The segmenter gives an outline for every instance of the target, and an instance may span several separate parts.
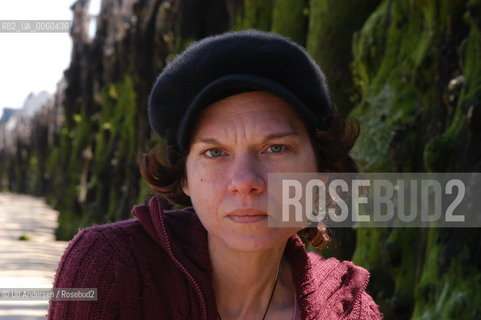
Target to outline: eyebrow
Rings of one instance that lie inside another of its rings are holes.
[[[268,141],[291,136],[298,136],[299,134],[296,130],[292,130],[287,132],[276,133],[270,134],[266,136],[263,142],[268,142]]]
[[[285,132],[275,133],[270,134],[265,137],[262,143],[265,143],[271,140],[292,136],[298,136],[299,134],[296,130],[292,130],[292,131]],[[193,144],[199,143],[216,144],[220,145],[221,143],[217,140],[214,138],[201,138],[193,140]]]

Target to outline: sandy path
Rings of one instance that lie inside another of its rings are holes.
[[[50,208],[42,199],[29,196],[4,193],[0,193],[0,288],[51,288],[56,267],[67,243],[54,240],[53,232],[57,225],[57,212]],[[0,320],[30,320],[45,319],[49,301],[4,301],[0,300]],[[30,237],[32,241],[18,241],[18,237],[24,233]]]

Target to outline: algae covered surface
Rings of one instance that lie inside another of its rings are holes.
[[[479,35],[480,1],[384,1],[371,15],[353,40],[353,70],[354,80],[360,90],[360,101],[350,114],[361,121],[362,132],[357,145],[360,163],[364,171],[425,172],[461,172],[480,171],[479,146],[480,131],[469,124],[475,121],[469,111],[479,107],[481,95],[480,85],[481,39]],[[357,231],[357,243],[353,261],[366,267],[372,272],[371,290],[388,319],[477,319],[481,317],[480,273],[479,252],[480,235],[478,229],[392,229],[366,229]]]

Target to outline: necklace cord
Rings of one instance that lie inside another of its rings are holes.
[[[276,287],[277,287],[278,279],[280,268],[280,263],[277,271],[275,280],[273,288],[267,305],[266,309],[262,318],[262,320],[265,320],[266,317],[270,307],[275,291]],[[217,318],[218,320],[222,320],[222,319],[218,311],[217,312]]]

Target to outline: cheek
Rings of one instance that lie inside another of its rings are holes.
[[[219,174],[205,169],[206,168],[200,168],[195,166],[191,166],[188,170],[188,187],[189,195],[193,203],[196,204],[196,207],[207,206],[211,204],[216,202],[217,195],[220,194],[221,182],[219,178]]]
[[[185,166],[185,178],[182,187],[184,193],[190,197],[195,197],[198,190],[202,189],[202,185],[205,179],[201,169],[196,166],[196,163],[188,157]]]

